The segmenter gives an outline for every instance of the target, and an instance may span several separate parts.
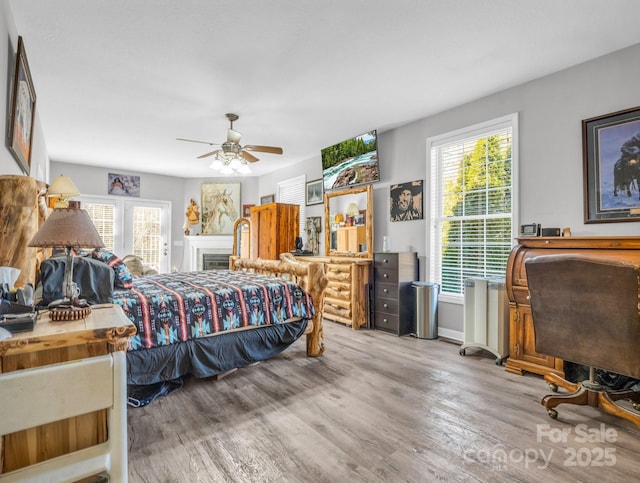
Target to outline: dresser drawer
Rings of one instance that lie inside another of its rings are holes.
[[[399,316],[379,312],[375,312],[374,317],[375,323],[375,329],[379,329],[391,331],[397,334],[399,326]]]
[[[398,253],[384,253],[380,254],[374,254],[374,269],[380,268],[397,270],[399,264],[398,261]]]
[[[397,299],[399,295],[399,289],[397,284],[383,283],[375,283],[375,294],[376,298],[380,297],[385,298],[390,298]]]
[[[374,270],[374,279],[376,283],[384,283],[397,284],[399,279],[398,276],[398,270],[393,268],[380,268],[376,267]]]
[[[375,302],[375,312],[383,312],[389,314],[399,314],[399,303],[397,299],[384,298],[376,297]]]

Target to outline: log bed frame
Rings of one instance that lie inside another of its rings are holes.
[[[323,339],[323,322],[322,315],[323,311],[324,291],[328,283],[325,273],[325,264],[314,262],[302,262],[297,260],[289,253],[280,254],[280,260],[248,259],[235,256],[230,257],[230,270],[240,270],[254,273],[269,274],[296,282],[311,295],[315,310],[315,316],[310,320],[305,333],[307,337],[306,344],[307,355],[311,357],[321,356],[325,349]]]

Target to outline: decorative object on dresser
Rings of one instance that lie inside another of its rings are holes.
[[[22,37],[19,35],[15,67],[13,78],[11,101],[8,121],[7,119],[8,133],[7,146],[25,174],[30,175],[32,143],[34,130],[34,117],[36,105],[36,97]]]
[[[28,176],[8,175],[1,175],[0,183],[0,266],[14,267],[20,270],[20,274],[15,283],[15,287],[23,287],[28,283],[35,287],[37,270],[40,262],[50,255],[51,249],[39,249],[27,246],[27,241],[32,239],[44,222],[47,215],[46,192],[46,184]]]
[[[412,282],[418,280],[419,276],[417,252],[409,252],[389,253],[374,253],[374,328],[390,332],[400,336],[416,332],[414,312],[414,302],[412,292]]]
[[[506,370],[516,374],[521,374],[525,371],[543,375],[554,373],[564,378],[564,367],[563,360],[556,356],[537,352],[535,345],[535,333],[530,304],[528,282],[525,264],[526,260],[542,255],[561,254],[571,254],[589,256],[595,258],[616,259],[633,263],[640,263],[640,237],[622,236],[624,237],[537,237],[517,239],[517,245],[512,249],[508,261],[506,275],[506,287],[509,300],[509,357],[506,363]]]
[[[39,247],[64,247],[66,256],[64,282],[64,298],[53,302],[49,305],[51,320],[74,320],[86,317],[92,310],[85,300],[79,299],[80,291],[73,281],[73,263],[74,255],[72,250],[76,248],[102,248],[104,244],[87,212],[79,208],[55,208],[42,226],[31,240],[28,246]]]
[[[640,411],[640,393],[630,389],[611,390],[605,385],[602,370],[631,378],[640,379],[640,353],[638,346],[640,339],[639,307],[640,267],[635,263],[580,254],[540,255],[525,261],[537,351],[547,353],[589,367],[589,379],[575,384],[553,373],[545,375],[546,382],[556,391],[559,385],[570,393],[546,395],[541,402],[551,418],[555,419],[559,415],[554,407],[564,403],[598,407],[609,413],[625,418],[640,427],[640,414],[617,404],[617,400],[630,399],[635,409]]]
[[[295,240],[299,235],[299,206],[294,204],[276,203],[251,207],[251,257],[278,261],[280,254],[295,250]]]

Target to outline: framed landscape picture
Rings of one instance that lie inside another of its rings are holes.
[[[308,206],[323,203],[323,179],[318,179],[306,183],[306,205]]]
[[[631,221],[640,221],[640,106],[582,121],[583,139],[584,211],[585,223],[597,223]]]
[[[273,203],[275,202],[275,195],[273,194],[269,194],[271,195],[267,195],[260,197],[260,204],[263,205]]]
[[[30,175],[34,119],[36,96],[32,81],[23,41],[21,35],[18,39],[18,44],[12,89],[11,101],[8,118],[8,131],[7,146],[25,174]]]

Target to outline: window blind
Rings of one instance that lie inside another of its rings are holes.
[[[299,234],[304,237],[304,233],[305,207],[306,202],[305,195],[306,178],[304,175],[279,182],[277,186],[277,200],[282,203],[295,204],[299,205]]]
[[[431,198],[432,223],[431,236],[431,278],[441,284],[441,293],[462,295],[464,291],[464,280],[473,277],[484,277],[489,278],[504,277],[508,257],[511,249],[513,236],[513,119],[453,134],[449,138],[445,136],[432,143],[430,151],[431,172],[434,183]]]

